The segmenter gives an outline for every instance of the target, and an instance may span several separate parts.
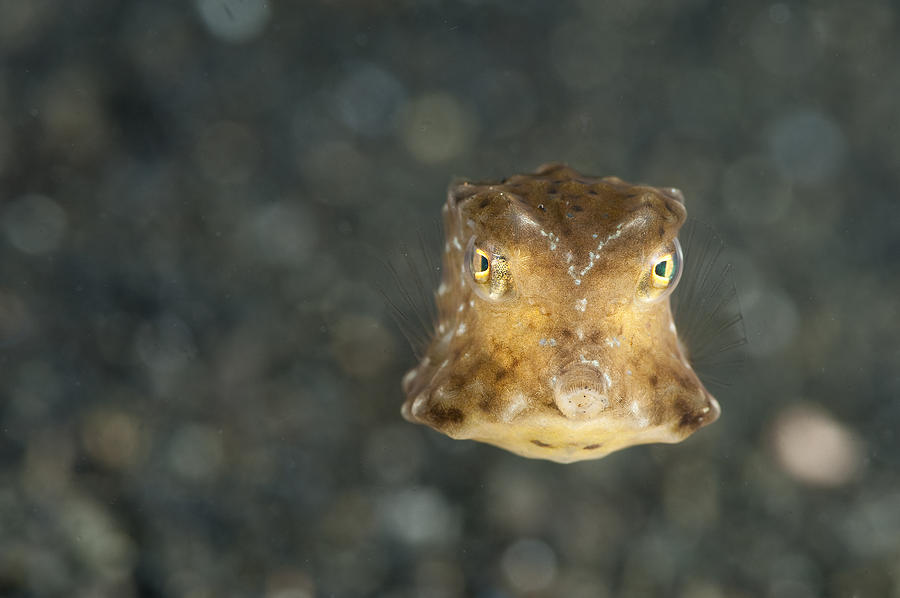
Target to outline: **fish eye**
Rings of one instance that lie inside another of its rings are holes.
[[[668,287],[673,279],[675,268],[675,258],[672,253],[668,253],[658,258],[653,267],[650,282],[654,288],[664,289]]]
[[[488,281],[490,274],[490,257],[487,252],[479,248],[474,248],[472,258],[471,271],[476,282],[480,283],[484,283]]]
[[[469,244],[465,265],[467,272],[467,279],[478,295],[485,299],[494,300],[510,297],[512,288],[511,275],[508,260],[493,247],[476,244],[474,237]]]
[[[681,275],[683,258],[681,248],[678,239],[674,239],[669,245],[652,259],[641,277],[638,287],[638,297],[644,301],[653,302],[668,296],[677,285]]]

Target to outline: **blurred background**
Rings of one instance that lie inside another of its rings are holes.
[[[900,325],[897,257],[900,253],[900,7],[885,0],[770,3],[648,0],[582,1],[191,0],[0,1],[0,596],[239,597],[293,598],[371,596],[783,598],[900,596]],[[682,444],[633,448],[598,461],[565,466],[523,459],[487,446],[451,440],[400,419],[400,378],[414,360],[377,290],[372,258],[388,258],[436,219],[451,177],[489,179],[532,170],[547,161],[563,161],[584,172],[682,188],[691,214],[720,233],[734,267],[748,336],[745,368],[717,393],[724,417]]]

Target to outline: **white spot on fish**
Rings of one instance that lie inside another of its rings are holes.
[[[465,308],[465,304],[463,303],[461,303],[458,307],[458,312],[462,312]]]
[[[607,386],[607,388],[611,388],[612,386],[612,381],[610,376],[608,372],[603,372],[603,376]]]
[[[457,329],[457,334],[464,334],[466,331],[466,324],[464,323],[460,323]]]
[[[580,355],[580,361],[582,364],[591,365],[591,366],[599,368],[600,366],[599,360],[593,359],[595,360],[590,360],[584,357],[584,355]]]
[[[474,299],[470,299],[469,302],[469,306],[471,307],[475,307],[475,303]]]
[[[412,381],[417,375],[418,372],[417,369],[412,369],[403,376],[402,384],[405,389]]]
[[[459,240],[458,237],[454,237],[453,240],[453,245],[457,250],[461,250],[462,248]]]
[[[421,416],[426,406],[427,399],[424,393],[420,393],[414,400],[412,406],[412,413],[417,417]]]
[[[443,282],[442,281],[437,290],[437,294],[440,296],[444,295],[447,291],[447,287],[445,283]]]
[[[547,232],[542,229],[540,232],[541,235],[547,237],[549,242],[549,247],[551,251],[556,249],[557,245],[560,240],[560,237],[551,232]]]
[[[571,263],[572,262],[574,258],[572,253],[571,251],[567,253],[566,260],[567,263]]]
[[[548,342],[551,347],[555,347],[557,343],[557,342],[554,338],[550,338],[548,341]]]
[[[582,280],[578,278],[575,271],[575,267],[574,265],[570,265],[567,271],[568,273],[573,279],[576,285],[580,285]]]
[[[637,401],[633,401],[631,404],[631,411],[637,421],[638,426],[642,428],[649,426],[649,419],[642,414],[640,407]]]
[[[576,301],[575,308],[575,309],[579,311],[584,312],[586,311],[587,300],[586,298],[582,298],[582,299]]]
[[[582,277],[593,268],[597,259],[599,259],[601,252],[605,245],[611,241],[620,237],[624,231],[624,225],[632,226],[636,221],[626,223],[622,222],[616,227],[616,231],[612,233],[604,240],[599,243],[594,251],[589,252],[589,262],[579,273],[581,277]],[[570,273],[575,279],[574,269]],[[598,235],[595,232],[592,236],[596,239]],[[576,284],[580,284],[580,281],[576,279]]]
[[[506,405],[500,415],[502,421],[509,423],[527,407],[527,401],[525,396],[521,393],[517,393],[508,397]]]
[[[576,331],[577,336],[579,340],[583,340],[584,338],[584,336],[583,329],[579,328]]]
[[[444,248],[444,252],[449,253],[451,249],[449,242],[445,242]]]

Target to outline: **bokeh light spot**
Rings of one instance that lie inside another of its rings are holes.
[[[504,552],[501,559],[501,565],[504,573],[510,584],[518,590],[524,592],[533,592],[546,589],[553,581],[557,572],[557,561],[555,553],[545,542],[535,539],[522,539],[508,547]]]
[[[843,134],[837,124],[820,113],[813,111],[801,111],[784,117],[777,121],[772,128],[769,141],[772,158],[782,175],[799,183],[814,184],[826,181],[838,171],[845,153],[845,142]]]
[[[203,23],[214,36],[226,42],[235,43],[248,41],[260,35],[271,17],[269,1],[264,0],[196,0],[196,5]]]
[[[438,163],[454,157],[463,152],[472,142],[475,130],[475,122],[473,117],[453,96],[443,93],[433,93],[419,96],[407,108],[403,134],[405,143],[410,152],[420,161],[426,163]]]
[[[58,248],[65,234],[67,223],[66,213],[58,203],[51,199],[42,195],[30,194],[13,201],[3,210],[2,217],[3,230],[8,241],[17,249],[26,254],[37,255],[49,253]]]
[[[812,485],[830,487],[846,484],[859,473],[862,463],[861,445],[855,434],[845,425],[818,406],[807,404],[799,404],[788,407],[778,414],[772,424],[772,444],[778,463],[785,472],[796,480]]]

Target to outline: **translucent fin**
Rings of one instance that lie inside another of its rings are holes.
[[[707,225],[695,220],[688,220],[679,235],[684,254],[685,266],[681,281],[673,294],[672,303],[674,316],[680,337],[694,368],[705,383],[727,387],[747,358],[741,349],[747,342],[739,299],[734,281],[732,265],[723,256],[724,244],[720,237]]]
[[[377,285],[397,326],[409,343],[417,359],[421,359],[434,333],[437,317],[434,293],[440,281],[439,243],[442,238],[441,226],[435,220],[431,226],[431,234],[419,227],[417,242],[411,247],[405,242],[401,241],[395,253],[388,260],[382,260],[383,278]]]

